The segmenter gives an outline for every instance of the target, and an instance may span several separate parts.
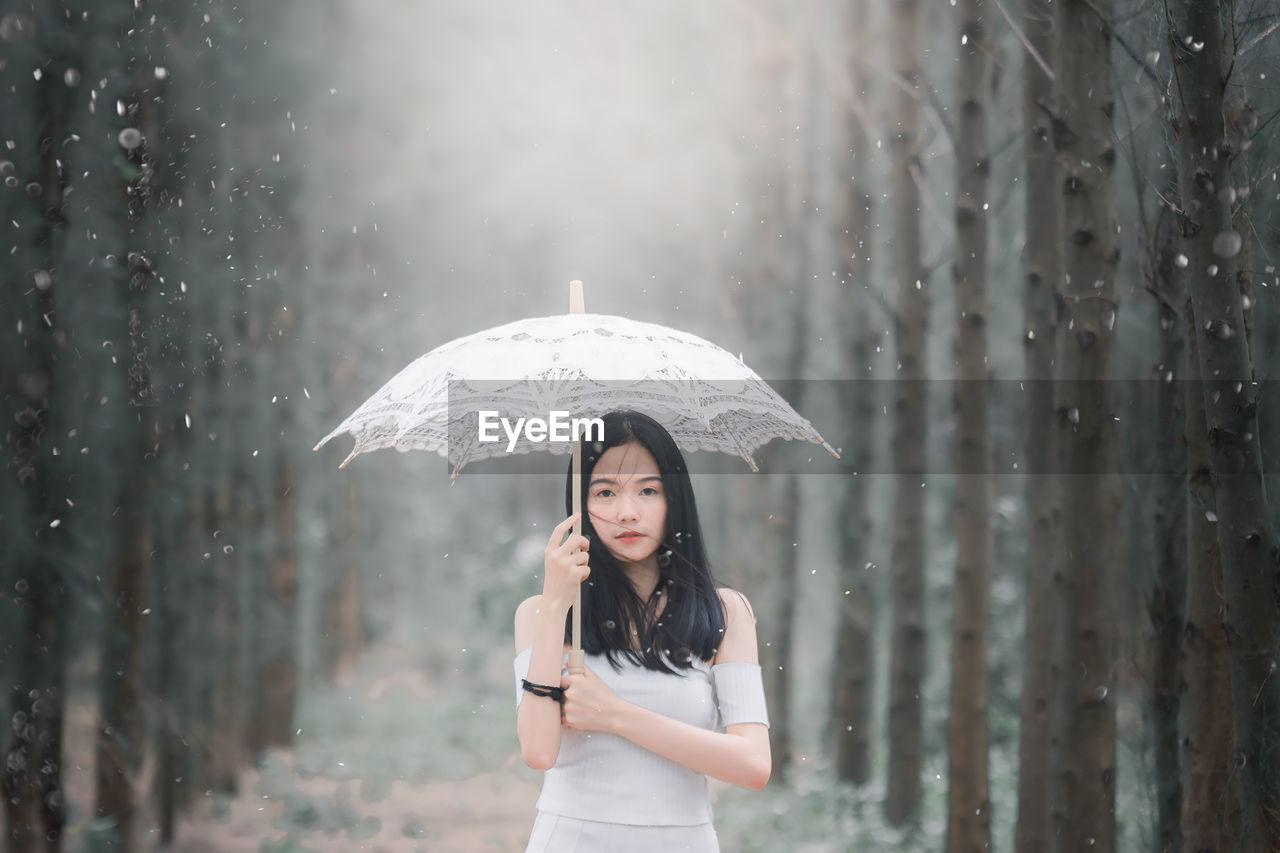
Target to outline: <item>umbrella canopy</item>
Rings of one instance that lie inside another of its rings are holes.
[[[536,450],[568,452],[573,442],[552,440],[522,431],[512,437],[490,418],[488,434],[500,440],[482,441],[480,412],[498,412],[510,425],[562,411],[589,419],[623,407],[642,411],[661,422],[683,450],[714,450],[740,456],[755,470],[752,452],[775,437],[815,442],[837,455],[810,424],[738,357],[697,336],[663,326],[610,315],[574,313],[516,321],[453,340],[421,356],[398,373],[318,444],[316,449],[343,432],[353,435],[356,444],[342,466],[361,453],[384,447],[435,451],[453,462],[455,476],[467,461]]]

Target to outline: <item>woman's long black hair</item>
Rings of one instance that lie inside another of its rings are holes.
[[[629,410],[604,415],[604,441],[583,441],[581,478],[582,534],[590,538],[590,575],[582,588],[581,646],[587,654],[604,654],[615,669],[620,667],[620,655],[650,670],[673,672],[672,665],[686,671],[697,657],[710,662],[723,637],[726,616],[707,560],[690,477],[682,455],[668,432],[649,416]],[[649,451],[657,462],[667,503],[666,526],[658,553],[660,575],[653,599],[643,602],[619,564],[600,539],[586,511],[591,470],[608,449],[635,441]],[[566,503],[571,512],[573,480],[571,469],[566,484]],[[571,642],[571,615],[566,621],[565,640]],[[666,600],[660,617],[653,616],[661,597]],[[638,632],[638,648],[629,635],[633,626]]]

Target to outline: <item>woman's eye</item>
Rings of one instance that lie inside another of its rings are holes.
[[[657,495],[661,493],[656,488],[652,487],[647,487],[642,490],[641,494],[646,495]]]
[[[608,489],[602,489],[594,494],[594,497],[611,497],[613,494],[612,490]]]

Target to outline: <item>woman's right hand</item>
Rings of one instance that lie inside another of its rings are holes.
[[[554,528],[544,553],[544,576],[543,597],[550,605],[567,607],[572,606],[576,598],[577,587],[589,576],[588,556],[589,539],[577,532],[568,535],[572,526],[580,520],[580,514],[572,514]]]

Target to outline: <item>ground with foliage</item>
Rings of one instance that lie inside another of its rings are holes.
[[[475,678],[470,667],[452,672],[427,672],[403,651],[384,648],[366,655],[341,684],[310,691],[300,698],[294,749],[263,754],[256,767],[243,773],[236,796],[207,794],[185,815],[172,850],[188,853],[296,853],[303,851],[508,851],[522,849],[535,812],[539,775],[521,766],[515,744],[511,685],[498,679],[511,662],[494,660],[479,667],[489,677]],[[90,704],[77,703],[69,720],[67,792],[71,821],[66,850],[82,853],[103,849],[99,828],[85,814],[93,795],[92,756],[94,711]],[[152,814],[142,824],[145,836],[159,837]],[[150,770],[145,770],[141,788],[150,789]],[[157,843],[142,849],[161,850]]]
[[[502,645],[482,654],[459,655],[456,667],[390,646],[371,650],[339,684],[309,690],[300,697],[294,749],[265,753],[254,768],[244,771],[236,796],[206,794],[185,816],[171,850],[183,853],[287,853],[353,851],[376,853],[476,853],[523,850],[534,815],[541,775],[520,763],[514,732],[514,699],[509,649]],[[945,825],[945,766],[929,767],[923,820],[915,829],[899,830],[884,824],[883,787],[834,784],[820,760],[789,772],[785,785],[777,776],[761,794],[712,782],[717,831],[724,851],[766,853],[782,849],[811,853],[853,850],[910,851],[941,849]],[[85,811],[93,796],[93,705],[74,701],[68,719],[67,793],[71,822],[65,849],[71,853],[97,853],[108,849]],[[1009,801],[1014,768],[998,758],[994,763],[996,801]],[[141,822],[145,836],[159,839],[153,814]],[[1012,814],[995,814],[993,823],[1006,834]],[[151,790],[151,771],[148,763],[140,789]],[[1141,836],[1131,825],[1122,835]],[[162,851],[157,842],[140,849]],[[81,671],[79,682],[93,682]]]

